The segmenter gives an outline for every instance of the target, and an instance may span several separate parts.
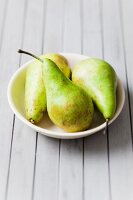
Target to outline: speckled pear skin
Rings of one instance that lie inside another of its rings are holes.
[[[111,65],[104,61],[100,59],[96,58],[90,58],[83,61],[82,61],[75,66],[72,72],[72,81],[77,85],[83,88],[91,97],[99,110],[103,115],[105,119],[109,119],[113,117],[114,114],[116,109],[116,94],[117,80],[117,76],[114,70]]]
[[[70,78],[71,72],[67,59],[63,56],[59,54],[53,53],[48,53],[47,55],[46,53],[44,57],[50,59],[56,64],[66,77]]]
[[[37,123],[42,119],[43,115],[43,114],[46,110],[46,94],[44,85],[42,75],[42,69],[40,61],[36,60],[33,61],[33,62],[29,64],[27,70],[26,74],[25,91],[25,102],[26,118],[32,123]]]
[[[64,129],[65,131],[70,132],[76,132],[86,130],[90,125],[92,121],[93,115],[93,104],[91,99],[85,91],[81,88],[72,83],[68,78],[64,76],[64,75],[54,62],[53,62],[49,59],[45,58],[44,62],[42,66],[43,70],[43,77],[46,90],[47,104],[47,108],[48,114],[51,120],[58,126]]]
[[[42,119],[43,115],[46,110],[47,106],[46,99],[46,95],[44,83],[42,77],[42,66],[41,68],[42,63],[39,61],[35,59],[33,62],[28,65],[28,69],[26,75],[25,94],[25,102],[26,118],[31,122],[36,124],[37,123]],[[50,54],[45,55],[41,55],[40,58],[43,59],[46,57],[48,57],[53,60],[62,71],[65,75],[65,76],[70,77],[70,74],[71,72],[66,58],[58,54],[48,53]]]

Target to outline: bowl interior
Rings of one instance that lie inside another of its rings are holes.
[[[35,125],[32,124],[26,119],[25,114],[24,98],[25,88],[25,81],[27,66],[28,63],[33,62],[31,61],[21,66],[21,67],[13,76],[9,84],[8,93],[8,99],[11,107],[16,115],[25,123],[31,127],[35,130],[52,137],[61,138],[77,138],[92,134],[93,133],[98,131],[105,127],[105,121],[103,117],[99,111],[95,108],[94,117],[91,127],[87,130],[82,132],[72,133],[67,133],[52,123],[48,116],[47,112],[45,113],[43,118],[39,124]],[[110,122],[111,123],[119,114],[123,106],[124,102],[124,90],[121,83],[119,79],[118,78],[117,97],[117,107],[116,112],[113,118]],[[72,69],[75,64],[87,58],[86,56],[74,54],[61,54],[64,55],[68,60],[69,64],[71,68]]]

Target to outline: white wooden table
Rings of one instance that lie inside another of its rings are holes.
[[[0,200],[133,200],[133,160],[132,141],[133,137],[132,133],[133,113],[133,0],[0,0]],[[7,100],[7,86],[10,78],[20,65],[30,59],[30,57],[18,55],[17,48],[23,48],[39,55],[45,52],[66,52],[81,53],[90,56],[103,58],[113,65],[124,85],[126,93],[126,99],[124,108],[119,118],[110,126],[108,135],[104,135],[100,132],[84,139],[74,140],[63,140],[51,139],[33,131],[18,120],[9,107]]]

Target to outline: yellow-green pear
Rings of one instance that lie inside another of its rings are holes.
[[[72,81],[77,85],[83,88],[91,97],[99,110],[103,115],[106,120],[108,120],[112,118],[115,112],[116,108],[116,94],[117,80],[117,76],[115,71],[111,65],[103,60],[96,58],[89,58],[87,59],[82,61],[75,66],[72,72]]]
[[[42,64],[43,72],[43,77],[46,91],[47,103],[47,108],[48,114],[51,120],[58,126],[64,129],[65,131],[70,132],[75,132],[82,131],[88,129],[92,121],[93,115],[93,104],[91,99],[87,93],[80,87],[79,87],[72,83],[72,81],[65,76],[64,75],[54,62],[49,59],[45,58],[45,60],[43,60],[43,66]]]
[[[33,61],[33,62],[28,65],[26,74],[25,87],[25,104],[26,118],[32,123],[37,123],[42,119],[43,115],[43,114],[46,110],[46,93],[43,81],[42,74],[42,68],[40,64],[40,61],[36,60]]]

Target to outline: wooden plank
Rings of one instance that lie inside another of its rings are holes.
[[[63,23],[64,27],[63,31],[63,35],[62,40],[63,38],[63,44],[62,44],[64,53],[65,52],[74,53],[81,53],[82,44],[81,39],[82,34],[81,31],[81,4],[79,0],[76,1],[72,0],[68,0],[65,2],[64,9],[64,19]]]
[[[16,56],[16,50],[21,43],[22,30],[23,24],[23,17],[25,5],[25,1],[9,0],[8,4],[5,0],[5,2],[7,7],[7,16],[5,16],[5,21],[3,33],[1,49],[0,62],[1,69],[0,78],[0,92],[1,90],[0,99],[0,105],[1,109],[0,116],[1,125],[0,132],[1,132],[0,137],[0,198],[3,199],[5,198],[9,166],[10,155],[10,151],[12,134],[13,118],[13,114],[10,108],[9,107],[7,100],[7,87],[9,79],[13,73],[17,68],[19,64],[19,57]]]
[[[129,0],[127,4],[127,1],[124,0],[119,3],[121,3],[120,6],[122,28],[123,38],[123,43],[124,47],[126,71],[128,80],[128,89],[130,101],[131,122],[133,125],[133,108],[132,104],[133,100],[133,93],[132,95],[133,87],[133,79],[132,81],[133,70],[132,66],[133,60],[132,56],[133,52],[133,44],[132,37],[133,33],[132,20],[133,15],[132,11],[133,1]],[[132,136],[133,138],[133,135]]]
[[[49,138],[40,134],[38,136],[37,154],[36,161],[36,168],[34,190],[34,199],[48,199],[50,200],[58,198],[58,189],[59,159],[59,140],[55,139]],[[49,0],[45,6],[44,10],[46,18],[44,18],[44,30],[43,51],[46,52],[59,52],[61,51],[62,35],[62,28],[63,20],[62,22],[63,10],[63,5],[64,1],[60,0],[55,1],[51,0]]]
[[[63,27],[63,23],[64,5],[64,0],[60,0],[54,1],[50,0],[46,2],[48,3],[47,4],[45,9],[46,11],[46,20],[44,22],[44,34],[43,47],[43,51],[47,53],[50,52],[56,52],[56,53],[61,51],[62,49],[62,41]]]
[[[40,199],[38,200],[44,199],[48,199],[52,200],[54,198],[52,197],[57,198],[58,194],[58,174],[59,156],[59,141],[56,139],[49,138],[45,136],[39,134],[38,137],[37,155],[36,160],[36,167],[34,193],[34,199]]]
[[[25,126],[17,119],[16,118],[15,123],[14,134],[11,158],[9,179],[8,183],[7,198],[9,200],[19,199],[20,200],[24,199],[26,200],[31,199],[32,193],[33,182],[34,170],[35,149],[36,138],[36,134],[31,129],[26,126]]]
[[[72,200],[73,199],[78,199],[76,200],[82,199],[83,195],[82,185],[83,183],[83,144],[82,139],[78,139],[76,140],[62,140],[61,144],[60,157],[60,171],[59,178],[60,176],[59,185],[59,199],[67,200],[68,199]]]
[[[8,185],[8,198],[6,198],[11,200],[16,199],[23,199],[28,200],[32,198],[34,178],[34,171],[36,144],[36,134],[33,130],[26,126],[21,122],[17,119],[16,118],[15,122],[13,142],[10,169],[10,173]],[[34,0],[29,0],[27,3],[27,7],[25,8],[24,23],[23,30],[23,34],[21,38],[21,46],[18,48],[22,47],[24,49],[28,50],[37,54],[41,54],[42,48],[42,32],[43,26],[42,28],[43,20],[43,5],[44,1],[40,0],[37,2]],[[23,55],[22,57],[21,64],[26,62],[26,61],[31,59],[30,57]],[[16,54],[16,58],[20,56]]]
[[[84,140],[81,139],[77,140],[62,140],[61,143],[60,155],[60,159],[59,190],[59,199],[71,200],[75,199],[77,200],[81,200],[83,196],[83,189],[82,191],[83,183],[83,141]],[[81,53],[81,45],[82,47],[81,38],[81,18],[80,1],[68,0],[69,1],[65,1],[64,12],[64,21],[63,42],[63,51],[66,52]]]
[[[84,198],[85,200],[89,199],[94,200],[107,200],[110,198],[109,195],[109,189],[108,168],[107,146],[107,136],[103,135],[102,131],[100,132],[95,134],[84,139]],[[91,1],[84,0],[83,9],[83,52],[85,55],[102,58],[103,57],[102,46],[102,31],[101,20],[100,1],[98,0],[89,0]]]
[[[1,8],[0,15],[0,48],[1,48],[3,36],[4,28],[7,14],[7,10],[8,0],[4,1],[5,0],[1,0],[1,6],[0,10]]]
[[[102,37],[101,20],[100,2],[101,3],[99,0],[88,0],[90,1],[84,0],[82,4],[83,14],[83,51],[84,54],[89,56],[92,57],[97,57],[101,58],[103,57],[102,46]]]
[[[127,85],[125,63],[123,44],[121,28],[120,17],[120,12],[119,5],[118,1],[112,0],[113,1],[107,0],[103,0],[103,22],[104,54],[104,58],[112,64],[122,81],[125,87],[126,93],[126,98],[125,105],[123,111],[118,119],[114,122],[110,128],[109,133],[109,151],[110,155],[109,159],[110,165],[110,173],[111,187],[112,199],[115,200],[121,199],[122,200],[129,199],[129,200],[133,199],[133,194],[132,190],[133,182],[133,172],[132,168],[133,164],[132,150],[131,131],[129,111],[129,108],[127,92]],[[130,29],[127,30],[130,31]]]

